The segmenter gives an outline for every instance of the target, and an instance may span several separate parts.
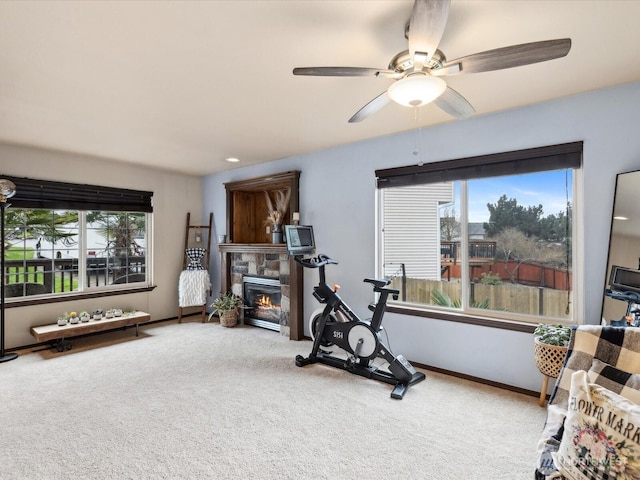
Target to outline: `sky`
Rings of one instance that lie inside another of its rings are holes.
[[[503,193],[509,199],[515,198],[518,204],[525,207],[543,205],[543,217],[565,211],[567,200],[573,205],[573,176],[570,170],[557,170],[523,175],[496,177],[469,181],[469,222],[488,222],[489,216],[488,203],[495,204]],[[460,182],[456,182],[456,203],[459,203],[459,196]],[[457,216],[460,210],[456,207]]]

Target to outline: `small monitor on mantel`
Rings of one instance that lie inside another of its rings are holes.
[[[294,256],[309,254],[315,253],[315,243],[313,231],[313,226],[285,225],[285,238],[288,254]]]

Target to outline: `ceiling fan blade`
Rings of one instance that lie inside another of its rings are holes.
[[[461,119],[467,118],[474,114],[475,110],[471,104],[460,94],[449,86],[444,93],[433,102],[442,110],[446,113],[456,118]]]
[[[423,65],[432,57],[438,46],[446,26],[449,10],[450,0],[415,0],[409,23],[408,40],[410,54],[413,60],[418,62],[416,70],[421,70]],[[422,54],[425,58],[416,58],[416,53]]]
[[[391,70],[360,67],[302,67],[298,68],[293,68],[293,75],[320,76],[344,76],[349,77],[372,76],[382,76],[395,78],[402,75]]]
[[[390,100],[388,96],[386,91],[376,97],[364,106],[349,119],[349,123],[355,123],[359,122],[363,120],[372,114],[376,112],[386,105]]]
[[[542,62],[566,56],[571,48],[571,38],[550,40],[528,43],[500,48],[474,54],[449,61],[443,64],[442,69],[449,69],[446,74],[465,73],[476,73],[504,69]],[[450,67],[459,66],[459,70]]]

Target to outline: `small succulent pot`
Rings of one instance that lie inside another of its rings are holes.
[[[85,313],[81,314],[80,319],[81,322],[85,323],[90,321],[91,317],[88,313],[84,312]]]
[[[122,316],[123,312],[122,309],[118,308],[116,309],[114,309],[114,313],[115,317],[119,317]]]
[[[113,318],[115,315],[114,310],[110,309],[105,312],[105,318]]]
[[[93,312],[93,319],[96,320],[101,320],[103,315],[103,311],[100,309],[98,309]]]
[[[79,318],[76,312],[71,312],[69,318],[69,323],[72,324],[78,324],[79,322]]]
[[[58,326],[66,326],[68,321],[66,317],[58,317],[57,322]]]

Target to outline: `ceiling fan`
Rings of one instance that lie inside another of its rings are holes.
[[[360,122],[383,107],[391,100],[403,105],[416,107],[432,102],[445,112],[456,118],[467,118],[476,112],[471,104],[459,93],[447,85],[441,77],[449,75],[483,72],[511,68],[550,60],[566,56],[571,48],[571,39],[567,38],[527,43],[490,50],[447,61],[445,55],[437,48],[445,28],[449,12],[450,0],[415,0],[410,19],[405,28],[405,36],[408,40],[408,50],[399,53],[392,58],[387,69],[356,67],[305,67],[293,69],[293,75],[320,76],[373,76],[391,78],[396,80],[388,89],[365,105],[349,119],[350,123]]]

